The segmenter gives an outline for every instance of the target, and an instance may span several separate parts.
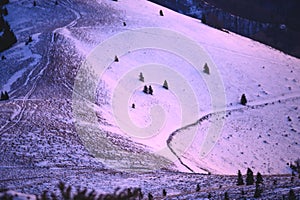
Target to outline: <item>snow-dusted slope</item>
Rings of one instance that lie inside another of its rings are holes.
[[[88,149],[98,157],[105,164],[113,168],[121,169],[138,168],[153,169],[170,166],[166,158],[175,162],[177,169],[183,171],[206,172],[225,174],[235,174],[238,169],[243,170],[250,167],[263,173],[285,173],[290,172],[286,163],[295,160],[300,152],[298,107],[300,95],[299,79],[300,71],[300,60],[287,55],[259,43],[232,33],[228,33],[208,27],[197,20],[190,18],[144,0],[110,1],[92,1],[85,3],[78,1],[64,1],[56,7],[44,0],[35,8],[27,1],[18,2],[14,1],[8,7],[9,13],[17,13],[18,18],[12,17],[8,18],[21,41],[11,49],[4,53],[8,59],[4,62],[7,69],[12,65],[9,61],[20,57],[19,65],[12,67],[10,74],[3,70],[4,78],[0,87],[12,93],[12,99],[19,98],[29,101],[31,99],[68,98],[66,105],[74,104],[74,99],[70,99],[75,77],[81,66],[82,60],[96,54],[99,46],[109,39],[131,31],[154,37],[149,27],[169,31],[179,39],[168,45],[180,51],[180,42],[185,38],[202,48],[203,55],[196,54],[194,49],[187,49],[179,55],[166,49],[146,48],[120,53],[122,49],[113,45],[109,53],[119,56],[119,62],[113,62],[113,56],[108,59],[109,63],[98,86],[98,94],[96,102],[88,102],[81,111],[96,111],[98,122],[90,121],[89,114],[77,122],[76,113],[64,120],[58,114],[51,117],[49,121],[55,119],[55,126],[59,127],[60,123],[69,125],[64,129],[54,130],[67,135],[70,129],[75,132],[75,123],[87,132],[79,136]],[[144,134],[134,130],[142,130],[158,120],[158,125],[150,137],[143,138]],[[14,126],[22,117],[22,108],[14,121],[3,119],[2,131]],[[127,113],[132,123],[140,129],[124,130],[120,124],[128,124],[128,119],[117,113],[115,108],[122,113]],[[36,21],[32,29],[26,29],[26,21],[20,20],[29,16]],[[153,86],[154,95],[147,95],[142,92],[144,84]],[[248,100],[248,106],[241,106],[238,101],[244,92]],[[33,35],[34,42],[29,47],[23,44],[29,34]],[[36,16],[44,16],[44,12],[48,13],[45,25],[39,23]],[[85,139],[92,133],[97,133],[103,144],[99,144],[95,138]],[[225,97],[224,105],[215,109],[214,102]],[[206,61],[211,71],[210,75],[203,73],[202,68]],[[188,55],[201,65],[196,67],[183,55]],[[165,90],[161,85],[166,78],[170,90]],[[140,71],[144,73],[145,83],[138,80]],[[188,120],[183,120],[182,115],[187,108]],[[131,83],[135,88],[118,87]],[[150,117],[152,107],[156,108],[152,114],[160,119]],[[132,94],[125,100],[122,92]],[[72,112],[69,107],[60,112]],[[210,128],[217,124],[216,132]],[[164,16],[160,16],[159,10],[163,11]],[[163,30],[158,37],[164,37]],[[220,89],[220,96],[214,93]],[[154,41],[158,47],[160,40]],[[48,113],[40,119],[48,118]],[[152,153],[159,155],[151,157]],[[19,9],[22,4],[24,10]],[[134,103],[136,108],[131,108]],[[57,12],[58,16],[52,16]]]
[[[235,174],[238,169],[252,168],[263,173],[289,173],[289,167],[285,164],[296,159],[300,151],[299,138],[299,122],[298,109],[300,90],[299,84],[300,64],[299,60],[259,43],[232,33],[228,33],[211,28],[194,19],[179,14],[146,1],[133,1],[116,2],[112,5],[117,9],[123,10],[126,26],[122,27],[121,21],[116,34],[139,28],[150,27],[157,27],[177,32],[191,39],[203,48],[216,66],[222,80],[215,84],[224,84],[226,99],[225,106],[215,111],[212,102],[215,97],[207,84],[207,76],[216,77],[216,74],[207,75],[196,69],[181,57],[173,54],[166,50],[146,48],[124,54],[117,63],[112,63],[106,70],[102,78],[105,82],[104,86],[108,91],[109,103],[101,106],[101,112],[110,126],[101,125],[102,128],[122,135],[128,135],[132,140],[149,146],[156,152],[169,158],[174,159],[168,146],[179,156],[183,154],[181,159],[184,165],[176,163],[180,170],[190,170],[198,172],[209,171],[214,173]],[[164,109],[157,112],[165,117],[158,131],[154,132],[152,137],[143,138],[143,132],[134,132],[139,129],[125,130],[121,127],[123,123],[128,123],[128,118],[116,114],[114,102],[117,102],[118,109],[123,109],[122,112],[128,112],[130,119],[136,126],[146,128],[156,119],[151,118],[151,108],[159,105]],[[132,94],[128,100],[125,96],[115,94],[118,90],[119,85],[125,85],[124,81],[134,82],[135,88],[128,89]],[[191,120],[190,125],[181,122],[181,109],[186,109],[186,103],[196,111],[190,113]],[[142,86],[151,84],[154,90],[154,96],[144,95]],[[208,132],[215,122],[220,121],[221,131],[217,133]],[[187,87],[180,90],[175,90],[187,81],[191,87],[194,93],[183,92]],[[248,100],[248,106],[240,106],[239,99],[244,92]],[[170,87],[167,91],[161,86],[165,77],[169,82]],[[182,76],[183,80],[174,76],[168,77],[173,72],[167,70],[173,70]],[[145,77],[145,82],[140,82],[137,77],[141,71]],[[189,100],[182,102],[181,95],[191,95]],[[94,30],[88,33],[93,34],[92,38],[96,38],[100,31]],[[213,149],[206,146],[207,142],[216,143]],[[198,105],[193,104],[192,98],[195,93]],[[163,10],[164,16],[159,16],[159,10]],[[164,67],[155,67],[153,63],[162,65]],[[135,103],[135,109],[130,107]],[[120,51],[116,48],[115,54]],[[151,79],[154,75],[157,79]],[[111,35],[107,34],[106,39]]]

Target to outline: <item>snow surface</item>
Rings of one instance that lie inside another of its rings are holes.
[[[101,124],[102,129],[128,137],[133,141],[147,145],[155,152],[172,160],[174,156],[167,147],[169,138],[169,144],[188,166],[192,171],[199,172],[207,171],[224,174],[235,174],[238,169],[244,169],[251,167],[263,173],[288,173],[289,169],[286,164],[295,159],[300,151],[299,138],[299,122],[298,109],[300,90],[299,84],[300,64],[299,60],[267,46],[232,33],[228,33],[208,27],[199,21],[179,14],[146,1],[138,1],[133,0],[126,2],[113,2],[114,6],[126,13],[124,20],[126,27],[121,28],[115,33],[108,32],[104,37],[106,39],[114,35],[139,28],[150,27],[157,27],[175,31],[191,39],[203,47],[221,75],[222,81],[215,84],[223,84],[226,96],[226,105],[216,111],[213,106],[213,97],[202,72],[196,69],[179,56],[162,49],[145,49],[129,52],[119,57],[119,62],[114,62],[111,56],[111,63],[106,69],[101,79],[104,83],[104,88],[108,91],[109,103],[100,106],[101,115],[109,125]],[[188,105],[195,110],[189,113],[191,119],[188,128],[183,128],[189,124],[182,123],[182,104]],[[175,90],[187,81],[193,92],[185,92],[189,100],[179,101],[178,96],[189,87],[185,86],[179,90]],[[128,117],[123,117],[122,113],[128,113],[129,118],[137,129],[128,130],[123,128],[121,124],[128,124]],[[154,89],[154,96],[145,95],[142,91],[144,85],[152,85]],[[248,100],[248,107],[239,105],[239,99],[244,92]],[[90,38],[96,38],[104,32],[96,29],[88,32]],[[216,123],[223,127],[220,132],[212,134],[211,126]],[[156,129],[151,133],[144,134],[143,128],[151,127],[152,121]],[[164,79],[168,79],[170,90],[164,90],[161,86]],[[79,51],[83,51],[82,44],[78,44],[78,38],[73,38]],[[139,82],[138,78],[139,72],[143,72],[145,83]],[[208,118],[202,123],[192,124],[208,114]],[[180,170],[189,171],[179,163],[175,163]],[[161,120],[151,118],[152,112]],[[135,88],[126,88],[126,84],[132,84]],[[130,99],[123,95],[128,92],[131,93]],[[191,95],[195,95],[197,100],[195,105]],[[161,8],[164,13],[163,17],[158,14]],[[287,116],[292,116],[292,122],[287,121]],[[136,109],[131,108],[132,102],[136,105]],[[113,52],[121,52],[121,49],[114,49]],[[183,76],[182,81],[175,74]],[[117,93],[121,89],[126,93]],[[213,71],[209,76],[214,77]],[[89,44],[94,47],[93,43]]]
[[[2,90],[11,90],[13,85],[23,76],[27,75],[23,82],[25,86],[34,80],[34,85],[26,97],[40,94],[45,88],[50,91],[59,87],[52,79],[65,82],[61,86],[72,90],[72,80],[63,80],[74,74],[71,59],[65,58],[64,63],[58,63],[51,57],[60,53],[48,51],[37,53],[40,40],[51,42],[54,47],[60,47],[74,57],[90,56],[97,46],[113,36],[143,28],[160,28],[177,33],[195,42],[206,52],[207,60],[201,60],[202,65],[197,68],[185,58],[164,49],[146,48],[119,54],[119,62],[114,62],[112,56],[98,86],[106,95],[97,99],[96,104],[91,106],[100,118],[99,127],[112,137],[127,138],[134,145],[142,144],[142,148],[174,161],[176,166],[180,171],[209,172],[224,174],[235,174],[238,169],[242,170],[251,167],[258,171],[269,174],[290,172],[286,164],[296,158],[300,149],[299,140],[299,121],[298,110],[300,90],[299,84],[300,64],[299,60],[267,46],[238,35],[214,29],[203,24],[198,20],[182,15],[144,0],[113,1],[97,1],[109,5],[119,14],[106,21],[88,21],[90,5],[72,5],[68,0],[60,5],[68,10],[69,17],[63,16],[60,22],[56,20],[47,29],[53,28],[50,36],[33,28],[33,43],[26,47],[22,41],[5,53],[9,59],[17,57],[21,60],[33,59],[24,67],[17,66],[12,73],[3,72],[6,82],[1,85]],[[221,80],[212,80],[216,87],[224,88],[226,99],[223,106],[216,109],[214,103],[216,99],[207,81],[216,76],[220,74]],[[25,17],[32,7],[24,1],[28,8],[19,16],[24,22],[9,18],[12,28],[17,29],[16,33],[26,42],[27,29],[19,24],[29,23]],[[124,118],[115,110],[128,114],[130,120],[137,130],[142,130],[154,123],[158,122],[146,138],[143,132],[123,130],[121,124],[128,124],[128,118]],[[113,168],[130,168],[130,164],[119,162],[117,158],[112,164],[107,165]],[[31,16],[33,18],[48,9],[54,9],[49,3],[45,3],[46,7],[37,6],[35,15]],[[142,90],[145,84],[152,85],[154,92],[153,96],[144,94]],[[244,92],[247,96],[248,106],[244,107],[239,104],[240,97]],[[211,75],[204,74],[202,68],[206,61],[211,69]],[[215,123],[222,128],[211,136],[212,127]],[[132,95],[128,99],[124,99],[123,93],[115,93],[116,89]],[[163,80],[169,81],[169,91],[162,88]],[[141,71],[145,77],[145,83],[140,82],[137,77]],[[23,114],[23,109],[14,113],[12,119],[21,120],[16,115]],[[57,119],[63,123],[76,122],[76,119]],[[188,107],[188,120],[183,119],[182,115]],[[112,53],[118,54],[122,49],[111,48]],[[129,89],[123,86],[131,83],[137,86]],[[87,121],[79,123],[94,127],[95,125]],[[40,77],[44,77],[44,83],[37,84]],[[4,128],[11,122],[5,121],[2,130],[9,130]],[[70,43],[75,49],[63,46]],[[14,4],[8,7],[9,11],[15,8]],[[159,10],[163,10],[164,16],[159,16]],[[130,107],[133,103],[137,106],[134,110]],[[41,161],[38,165],[42,165],[48,162]],[[101,162],[111,162],[100,158]],[[56,65],[49,69],[47,65]],[[51,82],[47,89],[47,81]],[[67,21],[73,16],[73,21]],[[150,34],[146,31],[142,34]],[[289,115],[291,121],[287,120]]]

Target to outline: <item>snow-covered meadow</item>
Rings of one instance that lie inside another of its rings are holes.
[[[290,181],[291,170],[287,164],[296,160],[300,151],[300,118],[298,109],[300,98],[300,60],[259,43],[232,33],[211,28],[196,20],[144,0],[112,1],[104,0],[84,2],[75,0],[64,1],[55,6],[54,1],[39,0],[34,8],[31,1],[11,1],[7,6],[9,14],[7,18],[19,41],[12,48],[1,53],[8,59],[1,61],[1,72],[0,89],[10,92],[10,100],[0,102],[0,148],[1,187],[28,193],[38,194],[44,190],[54,190],[59,180],[77,186],[84,186],[97,189],[101,192],[112,192],[115,187],[140,187],[146,192],[152,192],[156,198],[162,198],[160,188],[166,188],[170,197],[184,199],[206,198],[209,192],[216,198],[221,198],[226,190],[234,197],[239,197],[241,188],[235,185],[237,169],[245,173],[248,167],[267,176],[265,197],[280,197],[292,188],[299,192],[299,180]],[[253,197],[254,186],[247,186],[245,197]],[[153,95],[143,93],[144,85],[153,87]],[[246,95],[248,102],[245,107],[239,103],[242,94]],[[202,193],[194,193],[197,182],[204,188]],[[111,41],[114,45],[104,53],[102,47]],[[203,67],[207,62],[211,74],[204,73]],[[169,90],[162,87],[164,80],[168,82]],[[26,46],[29,35],[34,40]],[[142,71],[144,82],[138,79]],[[98,64],[90,66],[84,64],[89,62]],[[278,179],[278,185],[273,185],[274,179]],[[202,175],[196,173],[208,173],[214,175]],[[80,76],[87,72],[90,76]],[[115,63],[115,55],[119,61]],[[164,16],[160,16],[161,9]]]

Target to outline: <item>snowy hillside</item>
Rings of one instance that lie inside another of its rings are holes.
[[[213,173],[230,174],[235,174],[238,169],[245,169],[249,167],[261,172],[270,174],[279,173],[289,173],[289,168],[286,164],[296,159],[300,149],[299,140],[299,122],[298,109],[300,89],[299,87],[300,61],[266,46],[235,34],[223,32],[209,27],[196,20],[181,15],[167,9],[163,9],[164,16],[159,15],[160,7],[148,2],[138,1],[131,2],[117,2],[112,5],[117,9],[121,9],[126,14],[123,19],[127,26],[123,26],[120,21],[119,31],[124,32],[144,27],[157,27],[174,31],[187,37],[194,41],[208,53],[208,58],[199,58],[200,68],[195,68],[184,54],[179,55],[166,49],[157,49],[155,44],[150,48],[139,49],[119,56],[119,62],[113,62],[113,56],[125,51],[117,46],[113,50],[107,67],[101,78],[104,83],[100,86],[101,90],[105,89],[107,97],[106,105],[100,103],[99,115],[104,118],[108,124],[101,124],[102,129],[130,137],[134,141],[150,146],[154,151],[170,159],[176,159],[168,147],[171,147],[180,156],[187,167],[177,164],[180,170],[198,172],[209,171]],[[210,78],[214,84],[224,85],[224,93],[226,100],[222,108],[214,109],[214,98],[224,98],[222,93],[216,95],[209,84]],[[154,92],[152,96],[146,95],[142,92],[143,86],[152,84]],[[248,98],[248,106],[241,106],[238,101],[244,92]],[[202,67],[208,61],[212,71],[210,75],[203,74]],[[220,125],[217,129],[218,133],[209,132],[209,127],[219,120]],[[102,32],[96,29],[88,32],[90,38],[96,38]],[[170,86],[169,91],[162,88],[162,83],[166,78]],[[141,71],[146,79],[144,83],[137,79]],[[199,124],[191,125],[208,114],[210,115]],[[128,124],[131,119],[133,125],[128,129],[121,126]],[[103,46],[94,49],[90,57],[98,54],[97,50]],[[188,112],[188,119],[183,119],[182,112]],[[77,44],[79,50],[84,45],[93,43]],[[195,50],[191,49],[189,54],[196,56]],[[82,37],[86,30],[78,30]],[[190,124],[189,128],[180,129]],[[107,34],[104,38],[108,38],[111,34]],[[135,109],[130,107],[135,103]],[[127,111],[129,116],[123,116]],[[126,96],[127,91],[131,96]],[[145,139],[143,134],[148,135]],[[180,97],[185,95],[186,99]]]
[[[234,175],[239,170],[245,172],[248,167],[269,177],[267,182],[271,183],[276,179],[280,180],[278,186],[266,185],[266,190],[270,192],[277,186],[279,196],[288,193],[290,187],[299,191],[299,179],[292,184],[288,175],[292,172],[287,164],[296,160],[300,151],[300,118],[298,108],[300,101],[300,60],[236,34],[211,28],[196,20],[144,0],[125,0],[121,1],[99,0],[84,1],[75,0],[59,1],[57,6],[54,1],[38,0],[36,7],[28,0],[11,0],[7,7],[9,15],[5,17],[18,39],[17,44],[0,54],[6,58],[0,61],[1,67],[0,91],[7,91],[11,99],[0,102],[0,174],[3,182],[0,186],[28,193],[37,193],[47,189],[53,189],[60,179],[70,184],[94,186],[105,192],[112,192],[113,187],[141,187],[161,198],[157,190],[159,183],[168,188],[174,198],[195,198],[192,188],[199,182],[207,187],[199,197],[204,199],[211,190],[216,198],[226,190],[236,195],[241,192],[235,185],[235,177],[218,175]],[[153,94],[146,94],[143,90],[145,85],[153,88]],[[239,103],[243,93],[248,101],[246,107]],[[250,197],[255,188],[248,185],[246,197]],[[186,174],[181,172],[192,172],[217,175]],[[205,62],[209,69],[209,74],[204,72]],[[168,90],[162,86],[166,79]],[[167,181],[174,181],[173,185],[168,185]],[[28,42],[30,35],[33,42]],[[37,188],[30,188],[35,183]]]

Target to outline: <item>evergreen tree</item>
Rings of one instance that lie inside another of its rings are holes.
[[[209,68],[207,64],[208,63],[205,63],[204,67],[204,71],[203,69],[204,73],[209,74],[210,74]]]
[[[135,104],[133,102],[132,107],[134,110],[135,108]]]
[[[249,168],[247,169],[246,184],[247,185],[253,185],[254,183],[254,179],[252,170]]]
[[[144,77],[142,72],[140,72],[139,76],[139,80],[143,82],[144,82]]]
[[[203,24],[206,24],[206,18],[205,14],[202,14],[201,20]]]
[[[228,192],[225,192],[224,199],[225,200],[229,200]]]
[[[161,9],[159,12],[160,16],[164,16],[163,11]]]
[[[3,32],[2,36],[0,36],[0,52],[5,50],[9,48],[15,43],[17,42],[17,41],[16,37],[14,33],[10,28],[9,24],[2,18],[2,15],[0,15],[0,31],[2,28]]]
[[[143,91],[144,93],[148,94],[149,93],[148,88],[145,84]]]
[[[242,105],[246,105],[247,104],[247,100],[245,94],[242,94],[240,102]]]
[[[290,189],[289,193],[288,194],[288,200],[297,200],[296,196],[293,189]]]
[[[167,193],[165,189],[163,189],[163,193],[162,191],[164,198],[167,194]]]
[[[200,185],[198,183],[196,187],[196,192],[199,192],[200,190]]]
[[[114,60],[115,62],[119,62],[119,60],[116,54]]]
[[[5,92],[1,92],[0,100],[8,100],[9,99],[9,95],[8,95],[7,91],[3,91]]]
[[[168,89],[169,88],[168,85],[167,81],[165,80],[163,84],[163,88]]]
[[[211,193],[208,194],[208,199],[211,199],[212,197]]]
[[[262,176],[260,172],[258,172],[256,178],[256,183],[259,184],[263,184],[263,180]]]
[[[262,188],[260,184],[256,183],[255,191],[254,196],[254,198],[258,198],[261,197],[262,192],[263,192]]]
[[[36,1],[34,0],[33,5],[34,6],[36,6]]]
[[[148,200],[153,200],[153,195],[150,193],[148,193]]]
[[[240,170],[238,170],[238,174],[237,185],[239,186],[240,185],[244,185],[244,183],[242,175]]]
[[[153,95],[153,90],[150,84],[149,89],[149,94],[152,95]]]
[[[126,26],[127,25],[126,22],[123,22],[123,26]]]

